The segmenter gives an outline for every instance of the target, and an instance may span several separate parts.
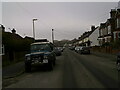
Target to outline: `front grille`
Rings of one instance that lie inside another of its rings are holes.
[[[37,60],[41,62],[42,60],[43,62],[43,55],[31,55],[31,59],[32,61],[36,61]]]

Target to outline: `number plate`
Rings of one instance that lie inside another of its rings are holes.
[[[38,59],[37,61],[36,59],[34,63],[39,63]]]
[[[44,58],[43,63],[48,63],[48,61],[49,60],[45,59]]]

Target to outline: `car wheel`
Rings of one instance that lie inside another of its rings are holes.
[[[25,66],[25,72],[31,72],[31,64],[30,63],[26,63]]]

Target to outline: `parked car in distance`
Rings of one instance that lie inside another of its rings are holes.
[[[84,47],[80,47],[79,52],[81,54],[90,54],[90,47],[82,46]]]
[[[63,47],[56,47],[62,52],[63,52]]]
[[[71,50],[75,50],[75,46],[70,46],[69,49]]]
[[[54,45],[52,43],[48,42],[35,42],[37,43],[33,43],[32,42],[31,47],[30,53],[25,55],[25,71],[27,72],[31,71],[32,66],[36,65],[35,64],[39,65],[37,64],[42,65],[40,64],[45,65],[49,68],[47,69],[53,70],[53,66],[54,64],[55,66],[56,56],[54,52]]]
[[[75,52],[79,53],[80,51],[81,46],[76,46],[75,48]]]
[[[58,47],[55,47],[54,51],[56,55],[56,56],[60,56],[62,54],[62,50]]]

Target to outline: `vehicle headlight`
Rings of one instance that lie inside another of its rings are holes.
[[[44,54],[44,59],[48,59],[49,58],[45,55]]]
[[[29,55],[27,58],[26,56],[26,60],[30,60],[30,59]]]

